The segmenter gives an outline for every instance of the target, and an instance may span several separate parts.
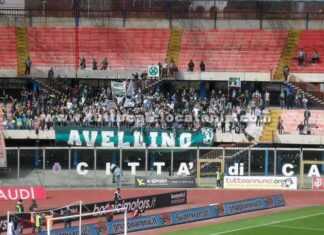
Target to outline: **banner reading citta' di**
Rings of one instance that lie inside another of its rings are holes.
[[[55,131],[57,143],[75,146],[85,146],[92,147],[90,146],[113,147],[179,147],[202,146],[209,146],[213,144],[214,140],[214,133],[212,128],[202,128],[197,131],[190,131],[177,129],[177,130],[147,129],[131,129],[97,128],[56,128]]]

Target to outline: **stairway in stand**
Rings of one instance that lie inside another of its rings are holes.
[[[182,32],[183,34],[182,30],[178,29],[172,29],[170,37],[168,46],[167,57],[168,61],[171,61],[172,58],[177,65],[178,65],[180,53],[181,48]]]
[[[280,57],[280,59],[274,75],[274,79],[277,80],[284,80],[283,72],[285,67],[287,66],[289,67],[291,62],[293,59],[296,53],[297,48],[300,35],[300,32],[296,30],[289,30],[288,35],[287,43]]]
[[[276,135],[277,131],[277,127],[282,111],[279,109],[270,109],[270,114],[271,121],[264,126],[261,137],[260,138],[260,142],[272,143],[274,140],[274,136]]]
[[[285,82],[286,85],[292,88],[296,91],[298,91],[303,94],[309,99],[322,107],[324,106],[324,92],[322,92],[318,89],[314,88],[316,86],[310,83],[309,83],[294,81],[292,77],[290,77],[290,80]]]
[[[16,40],[17,60],[17,72],[18,76],[24,76],[25,70],[25,60],[26,62],[28,55],[29,57],[28,43],[28,39],[27,28],[25,27],[17,27],[16,30]]]

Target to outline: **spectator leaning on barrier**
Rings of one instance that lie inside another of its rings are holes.
[[[188,64],[188,70],[189,72],[193,72],[194,70],[195,65],[192,59],[191,59]]]
[[[200,66],[200,70],[201,72],[205,72],[206,68],[206,66],[204,62],[205,61],[201,61]]]
[[[102,60],[101,65],[101,70],[107,70],[108,68],[108,60],[106,57]]]
[[[315,64],[320,62],[320,55],[317,50],[314,49],[313,51],[312,58],[312,63]]]
[[[80,60],[80,69],[82,70],[86,69],[86,60],[83,56]]]
[[[306,53],[303,48],[301,48],[298,53],[298,63],[300,66],[304,65],[304,64],[306,60]]]
[[[92,70],[97,70],[98,69],[97,62],[95,58],[93,58],[92,65]]]
[[[26,61],[25,62],[25,75],[30,75],[31,71],[32,63],[32,61],[30,57],[27,57]]]

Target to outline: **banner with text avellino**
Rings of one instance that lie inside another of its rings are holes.
[[[202,146],[209,146],[213,144],[214,140],[214,133],[212,128],[202,128],[197,131],[190,131],[177,129],[176,131],[157,129],[126,129],[104,128],[55,128],[56,142],[73,146],[82,146],[121,147],[179,147]]]

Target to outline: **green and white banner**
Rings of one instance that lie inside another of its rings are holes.
[[[205,146],[212,145],[214,141],[214,131],[210,128],[203,128],[196,132],[191,131],[181,130],[171,131],[159,129],[125,129],[103,128],[56,128],[55,131],[57,143],[65,144],[73,146],[88,146],[117,147],[176,147]]]
[[[148,77],[151,78],[158,78],[160,73],[159,68],[159,66],[157,65],[150,65],[152,66],[148,66],[148,70],[147,74],[148,72]]]
[[[126,87],[124,82],[121,82],[111,81],[111,88],[113,96],[125,96],[126,92]]]

